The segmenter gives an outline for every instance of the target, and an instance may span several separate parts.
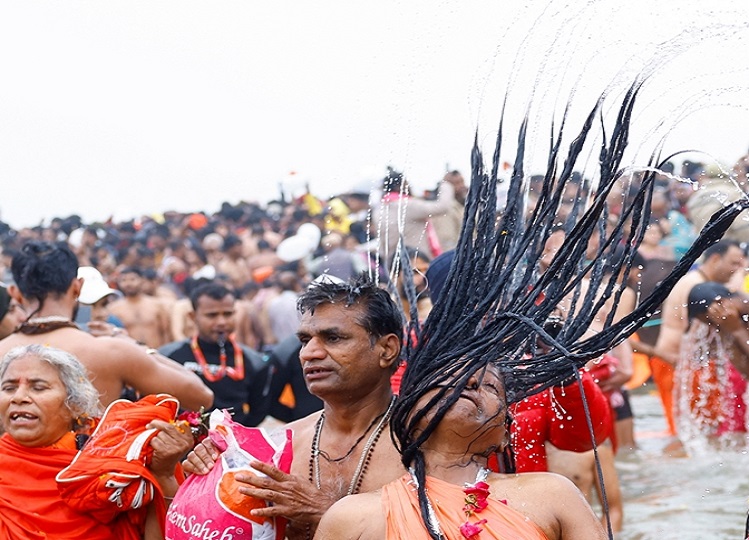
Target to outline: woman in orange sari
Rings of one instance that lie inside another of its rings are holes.
[[[0,538],[31,540],[46,538],[85,538],[91,540],[118,539],[156,539],[162,537],[154,504],[145,505],[140,509],[121,513],[112,521],[104,524],[91,515],[74,510],[60,495],[55,477],[76,457],[79,438],[75,428],[86,424],[100,413],[98,394],[88,379],[83,365],[70,354],[50,347],[31,345],[11,350],[0,363],[0,420],[6,432],[0,439],[0,453],[3,463],[0,473]],[[179,459],[192,445],[192,436],[189,430],[180,431],[178,425],[153,420],[151,427],[160,430],[151,443],[154,451],[149,467],[166,499],[176,491],[175,467]]]
[[[550,473],[498,474],[487,471],[487,457],[510,441],[506,426],[507,410],[504,385],[498,367],[491,365],[475,372],[443,418],[420,447],[426,476],[426,509],[418,493],[418,480],[412,471],[378,491],[347,497],[337,502],[324,516],[314,537],[319,540],[374,539],[401,540],[419,540],[433,538],[452,540],[476,539],[531,540],[563,539],[598,540],[605,538],[603,528],[577,488],[566,478]],[[431,417],[427,404],[441,391],[436,387],[433,392],[425,394],[410,414],[411,419],[422,415],[419,431],[427,428]]]

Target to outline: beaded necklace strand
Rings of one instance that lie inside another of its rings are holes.
[[[393,397],[388,407],[382,416],[377,426],[370,436],[361,453],[360,458],[348,488],[347,495],[358,493],[367,470],[371,457],[372,452],[381,434],[391,415],[393,407],[395,403],[395,397]],[[321,433],[324,423],[324,410],[317,422],[311,448],[309,479],[314,482],[317,488],[321,490],[320,470],[319,457],[321,453],[319,446]],[[347,454],[348,456],[360,441],[358,441]],[[339,457],[339,461],[343,459]]]

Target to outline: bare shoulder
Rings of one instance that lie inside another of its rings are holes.
[[[295,436],[299,436],[301,438],[307,438],[311,439],[317,422],[320,417],[322,412],[318,411],[282,426],[282,429],[291,429],[294,433]]]
[[[506,475],[497,474],[491,475],[489,481],[493,489],[497,489],[497,494],[504,493],[507,497],[508,502],[518,497],[541,495],[545,498],[557,494],[562,495],[577,491],[573,482],[560,474],[545,472],[531,472],[522,474]]]
[[[323,515],[315,535],[315,540],[370,540],[381,539],[385,537],[385,521],[380,501],[381,495],[380,491],[366,493],[348,496],[343,498],[337,502]]]
[[[570,480],[558,474],[557,473],[526,473],[514,475],[492,474],[488,480],[492,488],[492,495],[497,498],[506,500],[508,505],[528,518],[541,528],[550,540],[558,539],[597,540],[606,538],[603,528],[582,494]]]

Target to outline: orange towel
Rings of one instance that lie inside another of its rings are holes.
[[[147,505],[154,500],[162,531],[165,527],[166,507],[161,488],[148,467],[153,451],[149,443],[157,434],[157,430],[146,430],[146,425],[153,420],[170,421],[175,419],[179,404],[175,398],[167,394],[148,395],[136,402],[118,400],[110,404],[90,439],[69,465],[57,475],[58,486],[62,496],[71,507],[90,513],[103,523],[109,522],[125,512],[127,517],[140,525],[145,523]]]

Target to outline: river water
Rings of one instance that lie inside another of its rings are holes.
[[[618,540],[654,540],[743,539],[749,493],[749,456],[746,451],[726,451],[704,450],[688,457],[671,457],[664,454],[664,447],[671,441],[665,434],[666,426],[659,399],[651,386],[645,386],[632,394],[632,404],[635,414],[635,428],[638,450],[631,454],[617,456],[617,463],[624,503],[624,530],[617,536]]]

